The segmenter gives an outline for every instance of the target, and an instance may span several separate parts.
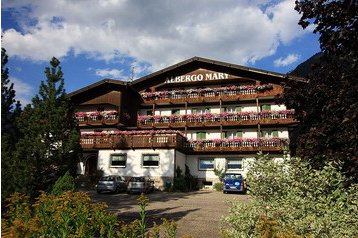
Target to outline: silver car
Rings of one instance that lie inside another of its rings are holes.
[[[128,194],[133,193],[146,193],[153,192],[154,190],[154,181],[147,177],[142,176],[140,177],[131,177],[128,182],[127,191]]]
[[[127,189],[127,183],[125,179],[123,177],[115,175],[107,175],[109,176],[105,176],[101,177],[96,186],[97,193],[101,193],[105,191],[117,193],[122,191],[126,191]]]

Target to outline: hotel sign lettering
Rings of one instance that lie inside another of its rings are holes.
[[[178,76],[167,78],[165,82],[168,83],[173,83],[190,82],[205,81],[214,80],[229,79],[229,74],[225,73],[209,72],[211,73],[209,73],[190,74]]]

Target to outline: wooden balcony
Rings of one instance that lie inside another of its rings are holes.
[[[139,119],[137,123],[137,128],[168,128],[199,127],[208,127],[227,126],[250,125],[255,125],[260,124],[264,125],[281,124],[291,124],[297,122],[292,111],[292,113],[286,114],[278,112],[276,113],[274,112],[266,114],[258,113],[251,113],[247,115],[233,114],[234,115],[215,114],[209,115],[211,116],[204,115],[201,117],[198,115],[189,115],[167,116],[160,116],[150,117],[150,116],[142,118],[139,115]]]
[[[274,97],[278,95],[283,93],[283,88],[279,87],[275,87],[270,90],[263,91],[259,91],[254,89],[242,90],[227,91],[219,92],[194,92],[190,91],[190,93],[174,94],[167,94],[157,95],[150,97],[143,97],[144,103],[149,104],[172,104],[195,103],[200,103],[220,101],[229,101],[248,100],[257,98],[268,97]]]
[[[216,140],[189,141],[179,133],[175,134],[151,134],[153,135],[148,134],[132,135],[118,135],[114,134],[102,135],[87,134],[81,135],[80,143],[83,149],[143,149],[160,149],[158,148],[167,149],[175,149],[187,154],[206,153],[213,153],[230,152],[234,153],[266,151],[269,152],[278,152],[286,148],[288,144],[287,140],[276,138],[267,139],[263,138],[253,139],[238,139],[228,140],[230,139]]]
[[[161,148],[166,148],[168,149],[173,148],[182,151],[186,149],[185,143],[187,143],[185,137],[179,134],[155,134],[151,135],[149,134],[127,135],[119,135],[115,134],[101,135],[87,134],[81,135],[80,143],[83,149],[141,149],[150,148],[154,149]]]
[[[256,152],[260,151],[273,152],[277,152],[282,151],[287,148],[288,144],[287,140],[283,139],[275,138],[269,139],[261,138],[256,139],[249,139],[233,140],[231,141],[226,139],[222,140],[212,140],[198,141],[190,142],[187,144],[194,153],[203,152],[216,152],[214,153],[223,152]]]
[[[86,117],[82,116],[76,116],[76,119],[79,126],[85,126],[92,125],[90,126],[107,125],[115,125],[119,123],[119,118],[117,115],[113,115],[111,116],[90,116]]]

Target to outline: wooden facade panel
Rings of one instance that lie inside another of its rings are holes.
[[[93,98],[91,98],[81,103],[80,105],[88,105],[105,104],[109,104],[113,105],[120,106],[121,102],[121,94],[123,94],[119,91],[112,91],[107,93],[106,93]]]

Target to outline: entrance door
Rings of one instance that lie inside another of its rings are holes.
[[[97,156],[91,156],[87,158],[85,168],[85,174],[91,176],[89,175],[93,175],[95,174],[97,170],[98,160]]]

